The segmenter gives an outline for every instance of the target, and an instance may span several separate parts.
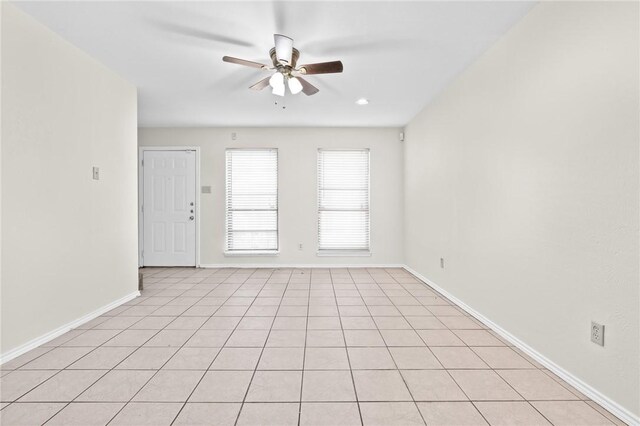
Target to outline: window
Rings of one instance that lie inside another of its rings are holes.
[[[318,153],[318,244],[319,254],[325,253],[338,252],[343,254],[368,252],[370,244],[369,230],[370,226],[369,213],[369,150],[321,150]]]
[[[276,252],[278,248],[278,188],[277,184],[278,170],[278,154],[277,149],[227,149],[226,154],[226,252],[241,254],[263,253]]]

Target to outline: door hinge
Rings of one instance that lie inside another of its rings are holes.
[[[144,205],[142,205],[141,208],[141,212],[144,212]]]
[[[144,159],[142,159],[141,162],[141,166],[144,167]]]

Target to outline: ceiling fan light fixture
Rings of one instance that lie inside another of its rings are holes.
[[[293,49],[293,39],[289,37],[279,34],[274,34],[275,47],[277,60],[290,65],[292,57]]]
[[[365,98],[358,98],[355,103],[360,106],[368,105],[369,104],[369,100]]]
[[[303,87],[299,80],[295,77],[290,77],[288,80],[288,84],[290,92],[295,95],[299,93],[302,91]]]
[[[269,84],[272,88],[272,94],[279,96],[285,96],[285,88],[284,75],[279,72],[275,72],[269,80]]]
[[[285,88],[284,84],[279,86],[273,87],[272,92],[272,94],[279,96],[285,96]]]
[[[269,85],[274,89],[281,87],[285,88],[284,87],[284,76],[283,74],[279,72],[275,72],[271,77],[269,80]]]

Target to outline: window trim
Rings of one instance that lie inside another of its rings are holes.
[[[316,253],[316,257],[368,257],[372,256],[372,249],[371,226],[372,217],[371,186],[371,148],[318,148],[316,156],[316,220],[317,224]],[[344,151],[348,152],[353,151],[365,151],[368,155],[367,182],[368,216],[367,230],[368,234],[368,249],[320,249],[319,245],[320,241],[320,222],[319,218],[320,210],[319,199],[320,183],[318,179],[319,159],[319,154],[323,151]]]
[[[316,253],[317,257],[371,257],[372,255],[371,249],[367,250],[357,250],[343,249],[345,250],[328,249],[322,250],[318,249]]]
[[[225,148],[224,165],[225,182],[224,225],[224,244],[223,253],[225,257],[260,256],[279,256],[280,250],[280,225],[279,221],[280,217],[279,210],[280,210],[279,189],[279,152],[278,148],[260,147],[254,148],[244,147],[242,148]],[[227,164],[227,151],[276,151],[276,242],[276,249],[242,249],[228,250],[229,244],[228,240],[229,236],[228,211],[228,184],[227,179],[228,175]]]
[[[234,251],[224,250],[224,257],[241,257],[245,256],[249,257],[254,256],[263,256],[267,257],[272,256],[279,256],[280,252],[279,250],[232,250]]]

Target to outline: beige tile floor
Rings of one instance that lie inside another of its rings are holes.
[[[221,269],[143,268],[145,287],[142,296],[0,367],[0,418],[3,425],[37,424],[66,425],[300,425],[515,425],[620,425],[620,421],[519,351],[402,269]]]

